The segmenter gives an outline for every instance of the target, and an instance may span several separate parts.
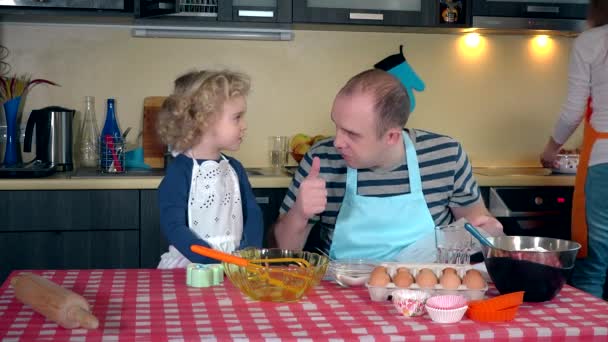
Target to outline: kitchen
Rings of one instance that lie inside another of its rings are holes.
[[[105,98],[117,99],[117,113],[121,128],[133,127],[136,132],[142,125],[142,107],[144,96],[169,94],[172,80],[186,69],[197,67],[235,67],[250,74],[253,81],[253,91],[249,99],[247,119],[249,128],[245,142],[234,156],[248,167],[268,167],[266,139],[270,135],[292,135],[299,132],[333,134],[333,126],[328,116],[333,96],[348,77],[394,52],[400,44],[404,44],[406,57],[427,85],[426,91],[416,94],[418,106],[410,121],[410,126],[447,134],[462,142],[475,167],[494,166],[505,167],[538,165],[538,156],[548,136],[566,93],[566,73],[572,38],[551,35],[548,50],[536,49],[533,35],[482,35],[477,49],[466,48],[463,34],[440,34],[295,30],[293,40],[284,42],[229,40],[165,39],[132,38],[130,28],[118,26],[52,25],[6,22],[2,21],[2,43],[12,51],[9,60],[14,71],[25,72],[57,82],[62,87],[37,87],[26,100],[23,113],[52,104],[83,111],[84,95],[96,96],[97,119],[100,124],[105,116]],[[535,179],[526,185],[571,185],[571,177]],[[102,179],[90,184],[90,189],[129,187],[125,185],[112,185],[112,180]],[[580,141],[580,133],[568,143],[574,148]],[[265,179],[261,179],[258,187],[274,187]],[[16,189],[4,180],[1,189]],[[484,183],[493,186],[510,184]],[[283,188],[289,181],[281,179]],[[41,182],[34,186],[42,190]]]

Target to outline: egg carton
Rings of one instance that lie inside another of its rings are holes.
[[[373,286],[366,283],[372,301],[385,301],[389,299],[393,291],[399,289],[421,290],[427,292],[432,296],[437,295],[460,295],[472,300],[479,300],[484,298],[485,294],[488,289],[487,281],[485,278],[486,286],[481,289],[470,289],[462,284],[457,289],[446,289],[438,283],[432,288],[421,288],[418,284],[414,283],[405,288],[397,287],[392,281],[385,286]],[[474,268],[470,265],[440,264],[436,263],[432,264],[421,264],[391,263],[385,262],[377,265],[387,267],[387,272],[392,280],[398,268],[405,267],[409,269],[411,275],[415,279],[419,271],[424,268],[431,269],[439,281],[444,269],[449,267],[455,269],[458,276],[462,279],[467,271]]]

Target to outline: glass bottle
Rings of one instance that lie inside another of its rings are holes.
[[[99,159],[99,131],[96,119],[95,110],[95,98],[92,96],[85,96],[85,108],[83,116],[83,121],[81,129],[80,142],[80,146],[79,150],[80,154],[80,165],[83,167],[96,167]]]
[[[117,158],[120,156],[123,145],[122,138],[115,112],[115,99],[109,98],[107,101],[107,107],[105,123],[101,132],[100,141],[100,167],[102,172],[122,172],[122,166],[119,162],[121,158]]]

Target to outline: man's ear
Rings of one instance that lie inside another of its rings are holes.
[[[386,133],[386,140],[389,145],[393,145],[395,144],[402,143],[400,139],[402,135],[402,133],[401,129],[395,128],[390,128]]]

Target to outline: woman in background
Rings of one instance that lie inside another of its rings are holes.
[[[588,19],[589,29],[577,37],[573,43],[568,78],[568,96],[554,130],[541,156],[541,163],[546,167],[554,167],[556,157],[561,147],[573,133],[582,121],[584,121],[584,139],[577,172],[572,213],[572,239],[580,243],[582,247],[571,280],[574,286],[601,299],[608,269],[608,205],[608,0],[591,0],[589,4]]]

